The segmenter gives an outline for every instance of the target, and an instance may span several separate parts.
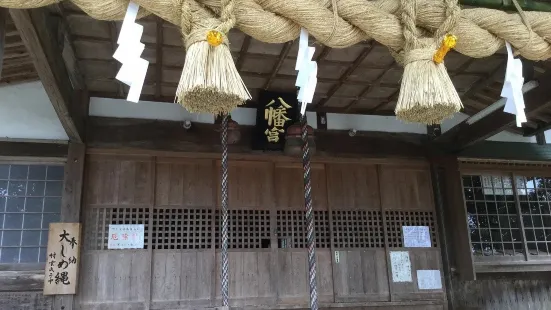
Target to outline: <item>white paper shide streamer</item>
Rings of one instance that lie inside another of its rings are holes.
[[[312,102],[317,82],[317,63],[311,60],[315,52],[315,47],[308,46],[308,33],[303,27],[301,30],[299,42],[299,48],[295,70],[299,70],[295,86],[299,87],[299,90],[297,98],[301,105],[301,115],[305,114],[307,104]]]
[[[119,45],[113,57],[123,65],[117,74],[116,79],[124,83],[130,87],[127,98],[128,101],[138,103],[149,64],[147,60],[140,58],[146,46],[140,42],[144,29],[142,25],[136,24],[136,20],[139,8],[139,5],[133,2],[130,2],[125,16],[123,22],[117,43]]]
[[[525,107],[522,88],[524,81],[522,70],[522,63],[520,59],[515,59],[513,55],[511,46],[507,41],[506,43],[507,52],[508,56],[507,65],[504,84],[502,89],[501,96],[506,98],[506,102],[504,112],[516,115],[516,121],[517,127],[521,127],[523,122],[527,122],[525,111],[524,112]]]

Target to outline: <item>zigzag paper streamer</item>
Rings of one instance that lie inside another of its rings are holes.
[[[124,83],[130,87],[127,98],[128,101],[138,103],[143,86],[149,62],[140,57],[145,48],[144,44],[140,42],[144,30],[142,25],[136,24],[136,20],[139,8],[139,5],[133,2],[130,2],[122,25],[120,34],[117,42],[119,45],[113,57],[122,64],[121,68],[117,74],[116,79]]]

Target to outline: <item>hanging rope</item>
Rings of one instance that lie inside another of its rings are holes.
[[[314,220],[312,207],[311,184],[310,152],[308,140],[308,132],[306,115],[301,115],[301,134],[303,145],[302,149],[303,157],[302,156],[304,175],[304,197],[306,213],[307,235],[308,256],[309,276],[310,298],[310,308],[313,310],[318,310],[316,279],[316,266],[315,247],[314,224]]]
[[[221,180],[222,215],[222,264],[221,268],[222,272],[221,277],[221,289],[223,306],[229,307],[229,275],[228,252],[228,124],[229,118],[228,114],[224,114],[222,122],[222,132],[221,136],[222,148],[222,157]]]

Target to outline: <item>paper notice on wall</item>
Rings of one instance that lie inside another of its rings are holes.
[[[117,225],[111,224],[109,226],[109,230],[108,249],[144,249],[144,224],[125,224]]]
[[[390,254],[392,272],[392,276],[393,282],[412,282],[411,268],[411,264],[409,254],[407,251],[391,251]]]
[[[428,226],[402,226],[403,231],[404,247],[413,247],[418,248],[431,247],[431,238],[429,228]]]
[[[437,290],[442,289],[441,275],[439,270],[417,270],[417,276],[418,288],[421,290]]]

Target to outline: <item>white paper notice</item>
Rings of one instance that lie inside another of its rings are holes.
[[[391,251],[390,254],[391,261],[392,275],[393,282],[412,282],[411,265],[408,251]]]
[[[144,224],[113,225],[109,225],[109,230],[108,249],[144,249]]]
[[[418,288],[421,290],[435,290],[442,289],[441,275],[439,270],[417,270],[417,276]]]
[[[403,231],[404,247],[416,247],[418,248],[431,247],[431,238],[428,226],[402,226]]]

